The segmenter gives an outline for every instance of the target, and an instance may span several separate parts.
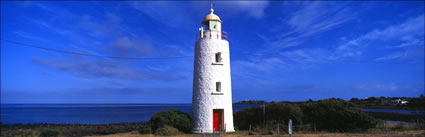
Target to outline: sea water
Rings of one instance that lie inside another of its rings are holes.
[[[188,114],[191,115],[191,104],[1,104],[1,115],[0,119],[3,124],[31,124],[38,123],[61,124],[100,124],[123,123],[145,122],[149,121],[150,117],[155,113],[166,110],[173,109],[179,110]],[[424,114],[424,110],[412,110],[390,109],[363,109],[363,111],[370,112],[376,112],[397,113],[409,115],[410,114]],[[235,112],[250,107],[263,106],[260,104],[233,104],[233,111]]]
[[[1,104],[1,122],[4,124],[31,124],[38,123],[61,124],[100,124],[123,123],[145,122],[149,121],[150,117],[155,113],[166,110],[173,109],[179,110],[188,114],[191,115],[191,104],[30,104]],[[238,111],[242,109],[250,107],[261,106],[257,104],[233,104],[233,111]]]

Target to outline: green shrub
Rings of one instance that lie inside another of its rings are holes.
[[[163,128],[159,128],[155,131],[155,135],[164,136],[172,136],[177,135],[179,134],[179,130],[173,127],[169,126],[165,125],[167,126],[161,127]]]
[[[273,132],[271,131],[265,131],[260,134],[262,135],[273,135]]]
[[[305,116],[304,121],[310,123],[315,123],[318,130],[325,130],[333,132],[363,131],[375,127],[378,121],[364,112],[358,107],[353,103],[339,99],[327,99],[325,100],[320,100],[315,102],[311,102],[306,104],[302,107],[304,115]]]
[[[60,134],[61,133],[57,130],[49,129],[44,129],[40,130],[40,137],[58,137]]]
[[[35,130],[31,132],[31,137],[40,137],[40,133],[41,134],[39,130]]]
[[[190,133],[192,127],[191,120],[188,114],[181,112],[177,110],[174,110],[170,109],[172,110],[163,111],[156,113],[151,117],[150,122],[152,130],[155,131],[160,128],[165,127],[163,126],[169,125],[176,128],[180,131],[187,133]]]
[[[142,134],[151,134],[152,133],[152,129],[150,125],[145,125],[147,126],[144,126],[139,129],[139,133]]]
[[[263,107],[258,107],[248,108],[234,113],[234,123],[236,128],[240,130],[248,130],[250,124],[252,127],[256,127],[261,126],[262,129],[268,129],[273,130],[277,124],[278,123],[283,124],[283,125],[287,124],[289,119],[292,119],[293,123],[296,124],[302,124],[302,118],[303,116],[301,108],[297,105],[290,104],[284,103],[271,103],[266,105],[265,110],[265,119],[266,125],[263,126]]]

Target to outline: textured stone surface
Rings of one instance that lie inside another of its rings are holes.
[[[227,132],[234,132],[233,119],[231,84],[230,66],[229,45],[228,41],[222,39],[218,32],[211,32],[211,38],[209,33],[205,33],[206,35],[202,38],[196,41],[195,54],[193,87],[192,110],[193,132],[198,133],[204,132],[205,133],[211,133],[213,130],[213,109],[224,109],[224,121]],[[222,60],[222,65],[212,65],[215,61],[215,53],[221,52]],[[215,95],[211,94],[215,91],[216,82],[221,82],[221,91],[222,95]]]

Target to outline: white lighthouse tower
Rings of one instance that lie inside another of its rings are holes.
[[[193,124],[193,133],[210,133],[219,131],[234,132],[233,120],[232,101],[231,76],[230,71],[230,65],[229,44],[227,34],[221,30],[221,24],[222,22],[218,16],[214,14],[214,11],[211,7],[211,13],[205,17],[203,21],[202,20],[203,27],[199,28],[195,48],[194,74],[193,85],[192,112]]]

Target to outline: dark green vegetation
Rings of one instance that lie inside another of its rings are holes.
[[[364,112],[358,107],[353,103],[345,101],[341,99],[329,99],[325,100],[321,100],[314,102],[310,102],[305,104],[301,106],[303,110],[305,117],[303,118],[306,123],[312,123],[316,125],[316,130],[324,130],[333,132],[336,131],[348,132],[357,131],[364,131],[370,128],[374,128],[377,124],[377,120]]]
[[[236,130],[249,130],[250,125],[252,126],[252,130],[255,130],[260,132],[264,132],[265,135],[267,131],[271,131],[274,127],[275,128],[277,123],[280,123],[282,128],[286,128],[286,123],[288,123],[288,119],[291,118],[293,119],[293,123],[298,125],[302,124],[302,120],[303,116],[301,108],[297,105],[292,104],[276,103],[271,103],[266,105],[265,110],[265,118],[263,115],[263,107],[258,107],[248,108],[234,113],[234,122]]]
[[[41,137],[58,137],[60,135],[60,131],[51,129],[41,129],[40,131],[39,129],[39,134],[37,134]],[[35,136],[38,136],[34,134],[36,132],[33,132],[34,137]]]
[[[126,123],[124,124],[110,124],[94,125],[72,124],[34,124],[22,125],[18,124],[14,125],[2,125],[1,132],[1,137],[29,136],[36,137],[42,137],[47,136],[52,137],[60,135],[61,136],[74,137],[78,137],[90,135],[103,135],[119,133],[127,132],[136,131],[140,129],[147,124],[141,123]]]
[[[418,98],[400,97],[370,97],[366,99],[362,99],[354,98],[350,99],[350,102],[357,104],[359,107],[364,108],[384,108],[403,109],[408,109],[425,110],[425,97],[422,93]],[[402,103],[399,101],[406,101],[406,103]]]
[[[139,134],[151,134],[152,133],[152,129],[150,125],[148,125],[148,124],[143,126],[139,129],[138,133],[139,131]]]
[[[169,126],[166,126],[159,128],[155,131],[155,135],[164,136],[174,136],[180,134],[179,130],[173,127]]]
[[[21,132],[17,134],[9,135],[6,136],[15,136],[32,137],[59,137],[60,135],[60,131],[52,129],[36,129],[38,130],[34,130],[30,132]],[[3,137],[3,134],[2,135]]]
[[[410,109],[421,110],[425,110],[425,96],[421,93],[420,96],[416,98],[414,97],[370,97],[365,99],[353,98],[349,100],[350,102],[355,103],[358,107],[363,108],[372,108],[403,109]],[[260,104],[267,103],[265,104],[271,103],[275,103],[275,101],[269,102],[268,102],[261,100],[250,100],[246,101],[235,102],[232,104]],[[304,101],[296,102],[290,102],[286,101],[276,102],[279,103],[302,104],[306,102],[312,102],[311,98],[310,100],[303,102]],[[400,99],[400,101],[407,101],[407,103],[403,104],[397,101]]]
[[[169,126],[176,128],[180,131],[184,132],[185,133],[190,133],[191,131],[192,126],[191,124],[191,120],[188,114],[181,112],[177,110],[169,110],[167,111],[162,111],[158,113],[155,113],[151,118],[149,122],[153,131],[155,131],[160,128],[164,127]]]
[[[232,104],[260,104],[267,103],[265,101],[261,100],[250,100],[246,101],[235,102]]]
[[[234,113],[234,121],[236,130],[243,132],[248,131],[251,125],[251,134],[258,135],[258,134],[267,135],[276,134],[277,124],[279,124],[280,135],[288,132],[288,119],[292,119],[294,132],[310,132],[315,131],[328,132],[351,132],[380,130],[376,132],[417,130],[424,129],[424,124],[425,120],[423,115],[407,115],[394,113],[374,112],[362,112],[355,100],[347,101],[340,99],[328,99],[326,100],[299,102],[278,102],[266,103],[265,112],[265,117],[263,114],[263,107],[248,108]],[[76,137],[92,135],[104,135],[137,131],[141,134],[153,134],[162,136],[182,134],[180,132],[189,133],[192,127],[189,115],[176,110],[168,110],[154,114],[148,123],[107,124],[99,125],[65,124],[55,124],[5,125],[0,126],[2,137],[29,136],[39,137],[40,136],[63,136]],[[386,120],[398,120],[412,122],[407,124],[391,124],[397,126],[388,126],[388,124],[374,118]],[[424,98],[422,95],[420,98],[408,101],[413,104],[421,103],[420,99]],[[368,98],[368,101],[377,102],[377,98]]]
[[[182,132],[189,133],[191,130],[191,120],[188,114],[175,110],[170,110],[166,111],[162,111],[154,114],[151,119],[148,123],[109,124],[95,125],[73,124],[31,124],[23,125],[19,124],[11,125],[1,125],[1,137],[29,136],[34,137],[54,137],[59,136],[74,137],[78,137],[92,135],[104,135],[137,131],[141,134],[153,134],[163,136],[180,134]]]
[[[264,131],[270,131],[276,128],[278,122],[280,125],[281,131],[286,132],[288,120],[292,119],[294,130],[303,131],[311,131],[316,130],[320,131],[341,132],[363,131],[376,126],[377,120],[365,113],[353,103],[339,99],[329,99],[325,100],[320,100],[315,102],[311,101],[300,104],[276,103],[270,103],[265,106],[265,117],[263,114],[263,107],[250,108],[234,113],[234,119],[235,127],[239,130],[249,130],[249,126],[251,125],[253,131],[259,132],[265,134]]]
[[[191,130],[191,120],[188,114],[175,110],[170,110],[166,111],[162,111],[154,114],[151,119],[148,123],[133,123],[111,124],[94,125],[74,124],[31,124],[23,125],[19,124],[11,125],[1,125],[1,137],[29,136],[36,137],[54,137],[58,136],[77,137],[92,135],[104,135],[137,131],[141,134],[153,134],[162,136],[171,135],[176,135],[182,133],[180,132],[189,133]]]

